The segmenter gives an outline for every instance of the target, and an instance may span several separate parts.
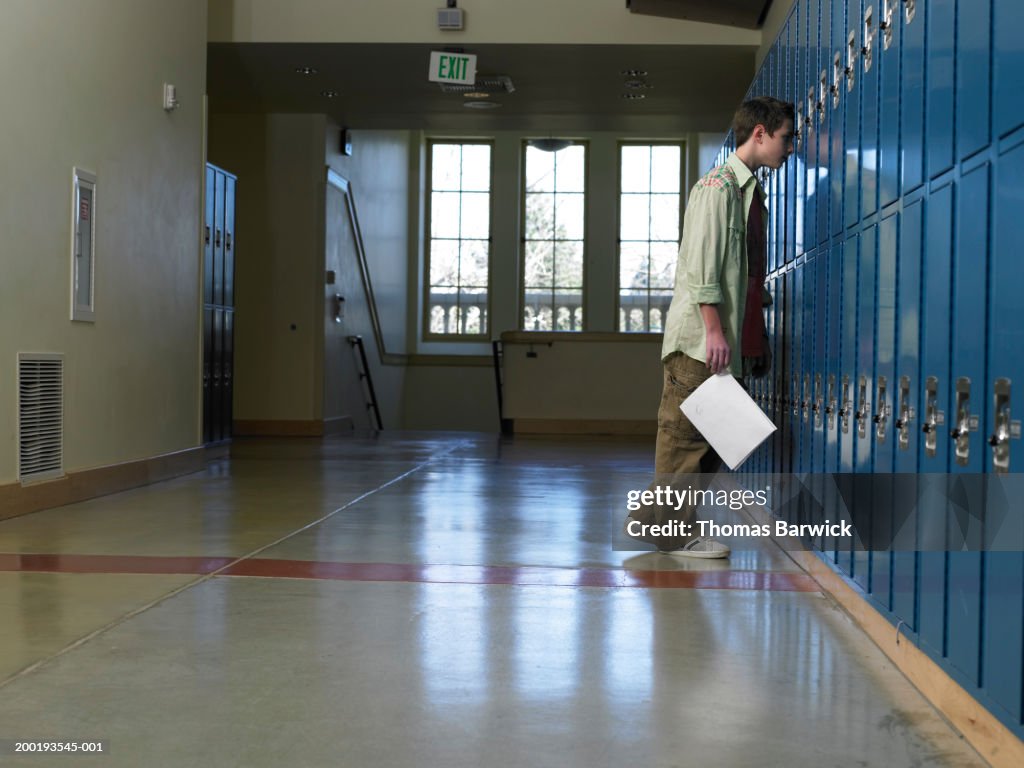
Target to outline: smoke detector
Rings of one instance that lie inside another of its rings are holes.
[[[458,8],[457,9],[455,0],[448,0],[448,4],[446,8],[437,9],[437,18],[439,31],[460,31],[464,29],[464,11]]]

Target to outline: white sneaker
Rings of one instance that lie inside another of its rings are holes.
[[[664,552],[664,554],[676,556],[711,559],[728,558],[731,551],[727,545],[718,541],[706,538],[695,537],[680,549]]]

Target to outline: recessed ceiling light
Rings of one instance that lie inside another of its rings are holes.
[[[623,99],[630,100],[640,100],[646,98],[646,94],[640,93],[624,93],[620,95]]]
[[[627,69],[620,72],[621,75],[625,77],[630,78],[646,77],[648,73],[646,70],[638,69]]]
[[[478,109],[482,110],[493,109],[503,106],[499,103],[491,101],[470,101],[464,103],[464,107],[472,109]]]
[[[321,91],[321,95],[329,99],[335,98],[339,95],[338,91],[331,89],[326,89],[328,90]]]
[[[308,66],[300,66],[295,69],[296,73],[304,75],[313,75],[318,73],[318,69]]]

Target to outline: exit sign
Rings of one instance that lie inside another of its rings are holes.
[[[446,83],[471,84],[475,83],[477,56],[475,55],[440,52],[431,52],[429,75],[428,81]]]

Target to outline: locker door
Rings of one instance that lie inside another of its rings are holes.
[[[800,355],[802,340],[800,317],[802,298],[798,279],[799,269],[792,269],[785,274],[786,307],[785,314],[787,369],[786,373],[788,408],[784,421],[787,425],[785,454],[787,458],[786,472],[800,472],[799,439],[799,417],[800,397],[799,388],[800,366]]]
[[[768,381],[769,397],[767,403],[769,417],[776,426],[781,425],[778,409],[778,396],[779,390],[777,382],[781,379],[783,360],[781,352],[781,332],[782,326],[779,320],[780,308],[784,299],[780,279],[776,277],[769,280],[769,289],[773,301],[768,313],[767,324],[769,335],[769,343],[772,349],[773,362]],[[779,463],[780,443],[781,437],[778,428],[773,434],[768,446],[768,471],[773,473],[782,471]]]
[[[203,402],[203,441],[207,443],[212,442],[213,438],[213,381],[212,377],[214,346],[213,330],[214,326],[214,309],[206,307],[203,313],[203,361],[202,380]]]
[[[893,397],[895,386],[895,346],[896,328],[897,254],[899,219],[898,213],[883,219],[878,228],[877,277],[874,394],[870,429],[874,432],[873,480],[872,561],[871,568],[873,593],[876,601],[889,611],[892,607],[892,539],[894,520],[893,456],[894,452]]]
[[[224,271],[224,224],[225,202],[225,174],[218,170],[215,174],[215,192],[213,242],[213,296],[212,305],[223,305]]]
[[[223,439],[223,382],[222,351],[221,346],[223,338],[223,309],[218,307],[212,310],[213,328],[212,332],[213,346],[211,369],[211,397],[210,420],[210,440],[214,442]]]
[[[969,5],[961,4],[957,18],[956,56],[957,60],[957,135],[958,155],[961,160],[987,147],[990,142],[991,78],[990,64],[991,0],[970,0]]]
[[[910,192],[922,183],[924,176],[924,93],[925,47],[924,43],[926,7],[922,5],[915,8],[913,17],[908,21],[906,11],[902,15],[902,53],[903,61],[901,77],[901,134],[902,184],[904,193]]]
[[[847,475],[855,471],[855,438],[857,429],[854,413],[856,406],[856,377],[858,342],[857,319],[857,305],[859,274],[859,253],[860,235],[854,234],[846,240],[843,250],[842,263],[842,314],[843,322],[841,328],[841,374],[837,383],[839,408],[837,424],[839,449],[839,472]],[[852,542],[840,541],[836,564],[849,575],[853,573]],[[855,510],[847,510],[845,514],[850,515]]]
[[[863,89],[862,78],[863,67],[859,53],[862,45],[861,28],[862,22],[860,1],[856,0],[847,5],[847,36],[844,42],[844,54],[845,68],[849,70],[846,79],[846,91],[844,95],[846,102],[844,140],[845,168],[844,172],[845,184],[844,192],[845,222],[846,227],[851,227],[857,224],[860,219],[861,189],[860,126],[861,94]]]
[[[214,304],[213,285],[214,263],[213,249],[215,220],[215,206],[216,194],[215,177],[216,173],[213,168],[207,167],[206,174],[204,211],[204,261],[203,265],[204,279],[203,300],[205,304]]]
[[[1017,0],[994,0],[993,21],[993,104],[996,137],[1005,136],[1024,124],[1024,102],[1020,95],[1020,78],[1024,68],[1024,4]]]
[[[1017,317],[1024,288],[1024,274],[1019,255],[1019,225],[1021,208],[1024,203],[1020,183],[1024,169],[1024,144],[1020,144],[1000,157],[996,168],[994,210],[993,247],[991,252],[989,322],[989,356],[988,397],[994,402],[994,384],[999,379],[1008,379],[1010,420],[1020,420],[1024,410],[1024,357],[1020,354],[1024,346],[1024,325],[1019,322],[1007,322],[1007,318]],[[986,617],[984,630],[983,677],[991,696],[1016,723],[1021,721],[1021,692],[1024,682],[1020,649],[1024,646],[1021,605],[1021,588],[1024,583],[1024,552],[988,552],[985,562]],[[1024,467],[1024,441],[1010,437],[1008,442],[1007,471],[1018,474]],[[985,434],[995,435],[995,412],[988,419]],[[991,448],[987,452],[986,467],[992,471],[994,454]]]
[[[831,93],[828,107],[830,126],[829,130],[830,146],[829,172],[830,190],[830,209],[831,232],[833,236],[841,234],[844,229],[844,173],[846,158],[844,149],[846,96],[846,80],[844,75],[846,43],[846,0],[832,0],[831,25],[831,45],[829,52],[827,65],[830,69],[831,77],[831,87],[836,90]]]
[[[796,239],[796,212],[798,203],[797,196],[797,177],[801,167],[798,157],[800,151],[796,149],[783,166],[785,210],[784,263],[788,263],[797,256],[799,251]],[[787,99],[797,105],[798,114],[795,129],[800,131],[800,136],[797,140],[801,145],[806,134],[802,119],[803,110],[799,106],[797,90],[798,80],[797,31],[801,17],[799,4],[795,4],[787,29],[787,68],[785,72],[786,81]]]
[[[233,329],[234,311],[229,308],[224,310],[223,318],[221,354],[222,380],[221,425],[220,431],[222,440],[232,437],[233,427]]]
[[[864,0],[864,9],[861,28],[861,38],[867,51],[862,53],[860,70],[862,123],[861,130],[861,218],[866,218],[875,212],[878,206],[879,166],[879,122],[880,74],[882,53],[882,36],[879,30],[881,0]]]
[[[800,452],[801,457],[800,472],[812,472],[812,448],[813,420],[811,411],[812,405],[812,396],[815,297],[814,292],[815,283],[814,272],[815,254],[811,253],[804,264],[798,270],[798,294],[801,298],[801,308],[799,320],[801,327],[801,339],[799,373],[800,412],[799,417]]]
[[[834,483],[834,476],[839,470],[838,427],[838,389],[841,378],[840,367],[840,343],[843,318],[842,295],[842,248],[839,243],[824,251],[824,261],[819,265],[818,280],[819,285],[818,296],[825,297],[824,310],[823,357],[820,368],[823,403],[821,437],[823,456],[820,470],[822,474],[824,509],[826,518],[834,521],[841,518]],[[836,561],[837,550],[840,540],[834,537],[831,541],[826,541],[823,550],[832,563]]]
[[[917,501],[916,483],[912,480],[918,470],[918,439],[921,408],[916,396],[920,377],[919,362],[923,202],[919,200],[905,206],[900,234],[900,249],[897,263],[896,364],[893,419],[895,458],[895,470],[898,475],[893,507],[896,512],[916,510]],[[917,628],[917,549],[918,521],[915,515],[897,532],[893,563],[893,612],[914,632]]]
[[[953,221],[955,190],[953,183],[932,192],[926,203],[925,216],[926,237],[922,260],[921,335],[921,379],[916,388],[920,404],[920,464],[922,473],[945,473],[948,469],[950,401],[949,385],[950,375],[949,348]],[[940,658],[946,656],[946,583],[948,568],[948,554],[941,551],[945,544],[945,510],[933,505],[923,509],[919,521],[922,550],[920,557],[919,627],[922,646]]]
[[[987,305],[986,264],[989,228],[989,164],[985,163],[962,175],[956,210],[956,241],[953,262],[953,298],[950,318],[952,357],[950,386],[955,395],[949,420],[953,434],[962,436],[951,441],[954,454],[950,469],[952,473],[962,474],[971,487],[976,485],[983,470],[986,453],[983,434],[978,427],[986,423],[985,414],[988,398],[985,373],[985,344],[978,341],[985,338],[985,315],[978,309]],[[982,601],[982,565],[980,525],[970,524],[967,532],[968,545],[973,551],[949,553],[949,613],[947,617],[948,655],[951,664],[975,684],[980,681],[980,644]],[[960,521],[950,514],[950,528],[959,528]],[[977,427],[969,422],[973,418],[979,419]],[[965,396],[965,382],[969,389]]]
[[[927,96],[926,100],[927,150],[927,170],[930,178],[934,178],[951,168],[954,162],[953,130],[955,113],[954,90],[955,83],[954,54],[956,0],[931,0],[927,3],[926,68]]]
[[[873,468],[874,440],[872,417],[875,396],[873,384],[874,380],[874,350],[876,318],[877,227],[872,224],[863,231],[860,238],[857,302],[857,346],[855,379],[853,383],[855,408],[854,437],[854,471],[858,474],[869,474]],[[866,551],[854,552],[853,577],[866,592],[872,592],[870,569],[870,553]],[[859,494],[853,498],[858,514],[857,518],[865,529],[862,534],[869,538],[873,525],[873,517],[870,498],[864,499]]]
[[[235,197],[236,179],[230,176],[225,176],[224,231],[223,304],[227,307],[234,307],[234,302],[235,229]]]
[[[817,108],[818,78],[817,54],[819,31],[819,0],[804,0],[807,8],[807,23],[804,28],[805,32],[804,51],[802,59],[804,66],[803,75],[798,81],[802,88],[805,115],[807,119],[807,139],[804,143],[805,153],[804,200],[804,219],[803,242],[806,253],[812,251],[817,243],[817,202],[818,152],[821,130],[820,120]]]
[[[828,242],[831,233],[829,220],[830,208],[829,196],[830,188],[829,180],[832,115],[830,86],[832,76],[830,46],[832,0],[821,0],[819,12],[819,36],[817,50],[815,73],[815,85],[817,90],[818,120],[818,137],[817,141],[818,159],[815,190],[817,221],[816,225],[817,243],[823,245]]]
[[[897,199],[900,193],[899,157],[900,77],[902,34],[902,2],[898,0],[878,0],[881,16],[879,20],[887,26],[879,32],[877,43],[880,85],[880,204],[883,208]]]
[[[900,240],[897,281],[898,321],[896,325],[897,338],[895,384],[893,391],[893,420],[895,459],[894,470],[899,473],[913,473],[918,472],[919,439],[922,411],[920,395],[921,387],[920,361],[921,291],[921,277],[923,202],[919,200],[908,204],[904,209]]]

